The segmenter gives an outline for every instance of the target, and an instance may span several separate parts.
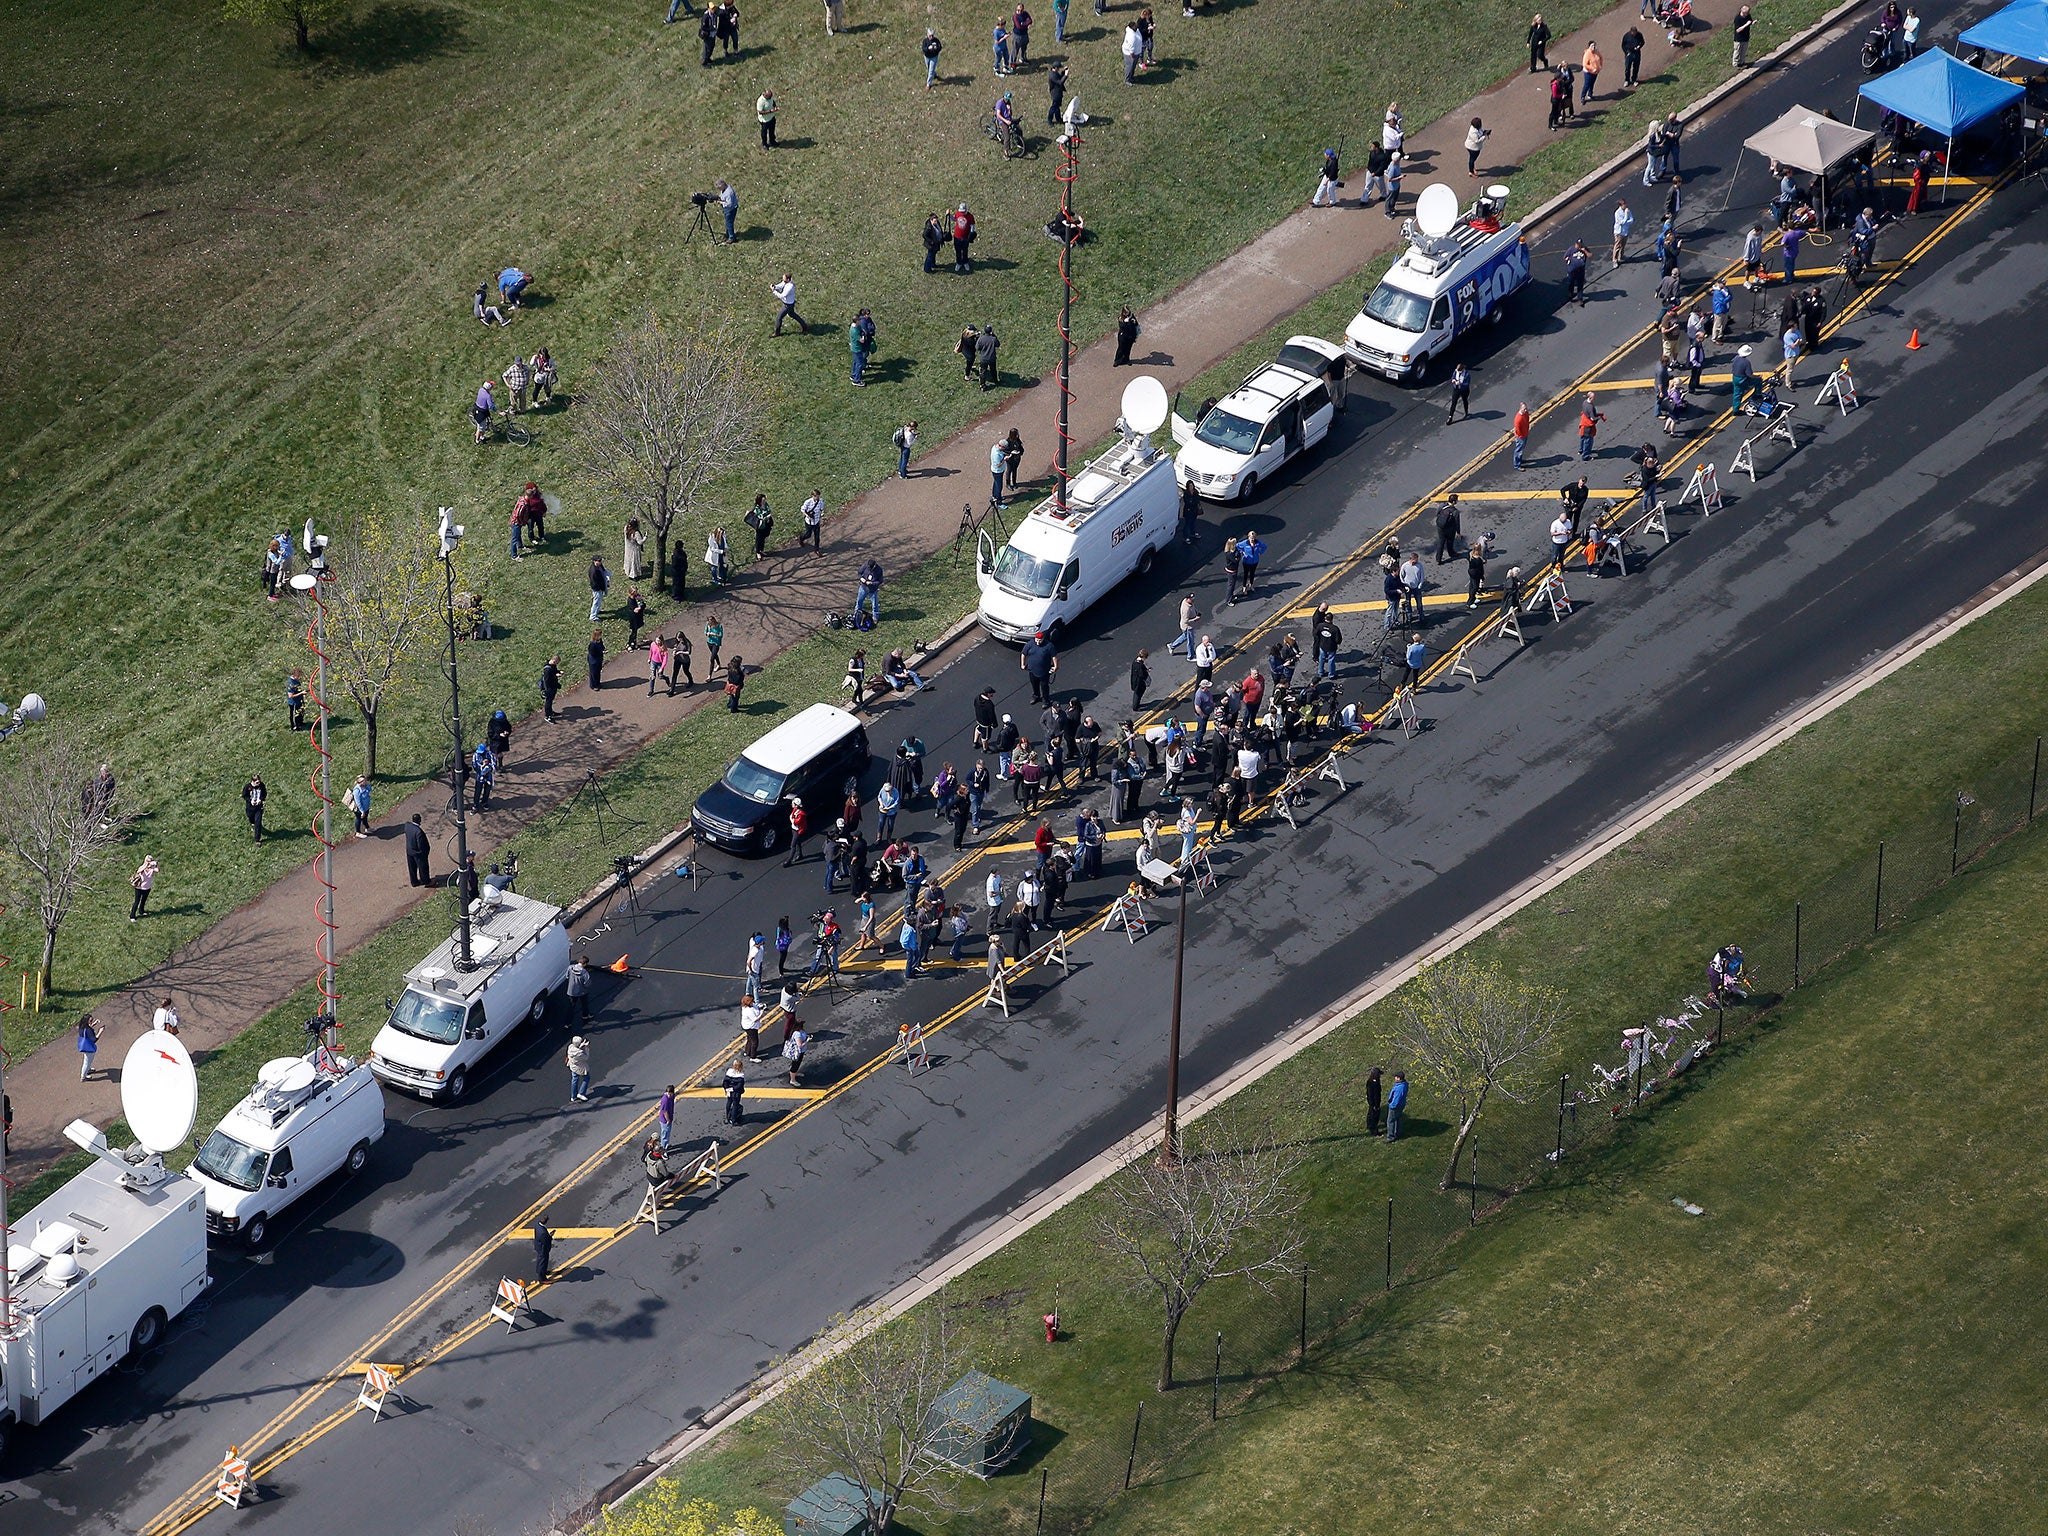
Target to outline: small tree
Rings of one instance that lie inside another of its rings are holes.
[[[669,538],[678,520],[691,514],[711,482],[743,469],[759,451],[765,438],[764,388],[748,341],[728,320],[712,319],[695,310],[681,322],[652,319],[619,333],[609,350],[593,364],[586,389],[581,390],[569,452],[585,479],[615,497],[656,535],[658,581],[667,580]]]
[[[365,727],[365,772],[376,774],[378,729],[381,707],[404,686],[412,664],[433,646],[443,596],[436,530],[423,510],[417,515],[388,518],[372,513],[363,515],[336,539],[328,554],[332,576],[321,586],[327,605],[328,688],[345,692],[356,704]]]
[[[754,1507],[727,1512],[707,1500],[686,1498],[677,1484],[662,1478],[629,1505],[605,1510],[589,1530],[591,1536],[782,1536],[781,1522]]]
[[[352,10],[352,0],[223,0],[224,13],[229,19],[263,25],[283,25],[291,27],[295,45],[301,52],[311,52],[311,29],[340,20]]]
[[[1215,1282],[1241,1277],[1268,1289],[1274,1274],[1294,1268],[1302,1250],[1299,1218],[1303,1200],[1294,1180],[1302,1159],[1297,1148],[1276,1144],[1262,1135],[1241,1143],[1196,1150],[1186,1146],[1174,1161],[1146,1156],[1123,1169],[1093,1219],[1094,1237],[1105,1252],[1122,1265],[1133,1288],[1158,1294],[1163,1310],[1162,1348],[1157,1387],[1163,1393],[1173,1389],[1175,1344],[1179,1328],[1202,1291]]]
[[[54,955],[58,933],[80,895],[93,886],[109,852],[122,842],[133,818],[120,809],[114,780],[98,755],[73,726],[55,723],[39,726],[0,749],[0,847],[8,858],[7,880],[24,903],[34,902],[44,931],[39,973],[44,992],[52,990]]]
[[[975,1429],[979,1405],[971,1400],[940,1401],[970,1368],[968,1352],[954,1330],[948,1296],[943,1292],[886,1325],[872,1308],[835,1319],[809,1352],[818,1362],[797,1374],[762,1405],[762,1417],[781,1441],[793,1481],[801,1487],[836,1473],[857,1488],[871,1532],[885,1532],[900,1509],[937,1516],[954,1507],[949,1484],[960,1469],[941,1454]]]
[[[1462,1155],[1491,1096],[1497,1093],[1519,1103],[1534,1065],[1550,1050],[1563,1016],[1563,995],[1552,989],[1515,980],[1494,963],[1481,961],[1462,951],[1424,968],[1397,996],[1398,1027],[1395,1048],[1414,1064],[1413,1072],[1459,1105],[1460,1121],[1440,1188],[1451,1188]]]

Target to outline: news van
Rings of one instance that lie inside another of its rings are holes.
[[[429,1099],[461,1100],[474,1067],[521,1023],[541,1021],[555,992],[566,990],[571,948],[560,908],[488,885],[471,910],[471,968],[460,965],[458,939],[453,935],[407,974],[405,988],[373,1042],[369,1066],[386,1085]]]
[[[1482,320],[1498,322],[1510,298],[1530,282],[1530,254],[1520,226],[1502,219],[1509,188],[1493,184],[1461,215],[1455,190],[1436,183],[1423,190],[1413,218],[1403,224],[1410,248],[1393,264],[1345,330],[1345,351],[1361,368],[1403,383],[1424,383],[1435,360]]]
[[[252,1250],[264,1247],[272,1220],[288,1206],[337,1172],[359,1173],[385,1129],[383,1093],[369,1066],[320,1048],[304,1058],[282,1058],[265,1063],[251,1092],[235,1105],[202,1144],[189,1170],[205,1190],[207,1229],[213,1236],[239,1239]]]
[[[1173,412],[1171,430],[1179,449],[1175,470],[1181,485],[1192,484],[1203,498],[1216,501],[1250,501],[1261,483],[1291,459],[1320,443],[1328,434],[1336,414],[1327,379],[1344,350],[1318,337],[1291,336],[1274,361],[1253,372],[1229,395],[1200,411],[1195,421]]]
[[[980,593],[977,616],[984,630],[1000,640],[1021,644],[1042,631],[1057,640],[1088,607],[1133,574],[1147,574],[1175,534],[1179,493],[1171,456],[1148,439],[1167,419],[1168,399],[1158,380],[1143,375],[1126,387],[1121,442],[1071,478],[1064,508],[1052,497],[1034,507],[1000,549],[986,529],[978,534],[977,577]]]

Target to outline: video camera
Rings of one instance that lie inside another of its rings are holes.
[[[614,856],[612,863],[613,871],[620,881],[628,881],[638,866],[639,861],[631,855]]]
[[[697,192],[690,195],[689,201],[694,207],[702,208],[717,200],[714,193],[706,192]]]

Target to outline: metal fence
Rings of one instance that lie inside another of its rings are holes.
[[[1243,1290],[1206,1298],[1178,1340],[1175,1392],[1158,1394],[1151,1379],[1131,1381],[1128,1429],[1055,1444],[1025,1469],[1028,1496],[974,1511],[974,1530],[1052,1536],[1082,1532],[1117,1498],[1132,1489],[1171,1480],[1212,1429],[1277,1377],[1336,1358],[1374,1326],[1374,1303],[1393,1289],[1440,1275],[1451,1261],[1453,1241],[1494,1207],[1565,1159],[1594,1148],[1630,1118],[1652,1113],[1690,1064],[1685,1052],[1704,1041],[1699,1060],[1747,1035],[1771,1008],[1830,964],[1907,917],[1914,906],[2034,820],[2041,805],[2042,741],[1983,772],[1919,820],[1873,841],[1869,852],[1777,914],[1762,916],[1743,944],[1755,986],[1748,1003],[1723,1010],[1707,1006],[1703,967],[1691,1019],[1681,998],[1668,1003],[1676,1030],[1649,1024],[1648,1044],[1616,1060],[1629,1069],[1603,1091],[1594,1077],[1560,1079],[1557,1092],[1490,1109],[1450,1191],[1429,1180],[1386,1201],[1384,1221],[1316,1223],[1302,1269],[1267,1293]]]

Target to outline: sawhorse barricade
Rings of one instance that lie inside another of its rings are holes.
[[[1711,463],[1703,460],[1696,465],[1679,502],[1680,511],[1696,500],[1703,518],[1724,509],[1724,499],[1719,489],[1717,471]]]
[[[396,1376],[393,1369],[368,1363],[364,1369],[364,1381],[354,1407],[371,1411],[375,1420],[381,1420],[381,1414],[388,1401],[395,1395],[402,1398],[402,1394],[396,1394]]]
[[[1765,429],[1742,441],[1731,464],[1731,474],[1739,470],[1747,474],[1752,482],[1756,481],[1754,450],[1756,444],[1773,439],[1783,442],[1788,448],[1796,450],[1798,446],[1791,424],[1792,407],[1781,404],[1777,413],[1769,419]]]
[[[1071,975],[1071,966],[1065,930],[1056,928],[1052,939],[1028,955],[1021,963],[1021,967],[1026,969],[1045,964],[1058,965],[1064,975]]]
[[[1206,845],[1198,843],[1190,857],[1184,861],[1184,878],[1192,878],[1197,892],[1205,894],[1214,890],[1217,882]]]
[[[1144,906],[1142,892],[1134,883],[1113,904],[1109,920],[1111,924],[1120,924],[1130,943],[1135,944],[1149,929],[1152,919]]]
[[[1389,701],[1388,708],[1394,714],[1407,737],[1412,738],[1422,727],[1412,687],[1399,687]]]
[[[1006,1019],[1011,1015],[1007,984],[1009,971],[1006,963],[999,962],[995,970],[991,973],[981,1006],[985,1008],[998,1008]]]
[[[1294,809],[1302,797],[1301,792],[1312,781],[1333,781],[1341,794],[1346,787],[1334,755],[1325,755],[1316,765],[1299,769],[1286,776],[1276,799],[1276,806],[1292,828],[1300,829],[1294,817]]]
[[[214,1498],[234,1509],[240,1509],[245,1498],[253,1497],[254,1489],[250,1478],[248,1460],[240,1454],[239,1448],[231,1445],[219,1468],[214,1489]]]
[[[701,1179],[709,1178],[716,1189],[722,1191],[723,1177],[720,1161],[720,1143],[714,1139],[702,1154],[684,1170],[661,1181],[648,1183],[646,1193],[634,1219],[636,1225],[643,1222],[651,1225],[658,1236],[661,1232],[660,1203],[664,1196],[686,1189]]]
[[[1671,542],[1666,505],[1661,499],[1650,504],[1635,531],[1646,536],[1650,533],[1658,534],[1667,546]]]
[[[1451,666],[1447,675],[1452,676],[1464,675],[1477,685],[1481,680],[1470,659],[1470,651],[1480,637],[1476,636],[1459,645],[1453,655]]]
[[[1840,415],[1845,416],[1851,411],[1861,406],[1848,362],[1844,359],[1830,374],[1813,402],[1816,408],[1831,400],[1837,404]]]
[[[1517,605],[1508,605],[1504,610],[1498,623],[1491,632],[1492,638],[1511,639],[1518,647],[1527,644],[1521,625],[1521,607]]]
[[[488,1315],[490,1320],[499,1320],[505,1322],[509,1332],[516,1331],[520,1314],[528,1311],[525,1284],[517,1279],[505,1278],[500,1281]]]
[[[900,1026],[894,1050],[906,1064],[910,1076],[914,1077],[921,1067],[930,1067],[931,1057],[921,1021],[911,1020]]]
[[[1617,529],[1604,534],[1599,541],[1592,575],[1599,578],[1611,565],[1618,576],[1627,576],[1627,544],[1625,531]]]
[[[1572,613],[1573,605],[1560,570],[1554,569],[1545,575],[1525,604],[1526,609],[1533,612],[1538,604],[1546,604],[1550,611],[1552,623],[1557,623]]]

